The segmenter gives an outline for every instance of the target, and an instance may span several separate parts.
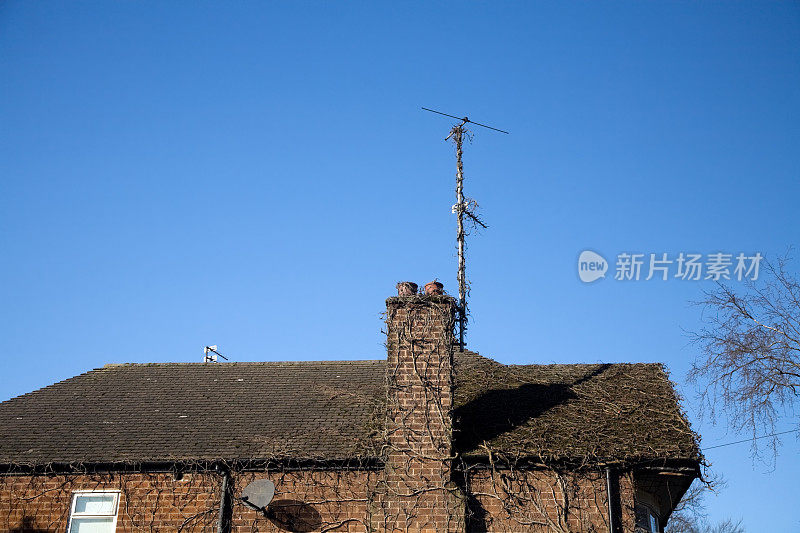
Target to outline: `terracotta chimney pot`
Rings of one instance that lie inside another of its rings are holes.
[[[398,296],[413,296],[417,293],[418,287],[416,283],[408,281],[404,281],[402,282],[398,282],[396,286],[398,292]]]
[[[443,295],[443,283],[436,281],[431,281],[425,285],[424,289],[426,295]]]

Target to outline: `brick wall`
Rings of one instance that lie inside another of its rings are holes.
[[[7,476],[0,479],[0,531],[66,532],[73,492],[81,490],[120,490],[120,498],[117,527],[117,531],[159,531],[176,530],[185,523],[185,531],[200,531],[215,519],[219,501],[218,476],[211,474],[187,474],[179,481],[174,480],[172,474],[127,474],[123,475],[93,475]]]
[[[236,478],[234,494],[238,496],[242,488],[255,479],[266,477],[275,483],[276,493],[269,507],[272,518],[266,519],[256,511],[241,504],[234,508],[232,533],[241,533],[253,531],[265,532],[292,531],[310,531],[365,532],[369,530],[371,497],[377,482],[378,473],[370,471],[304,471],[302,472],[246,473]]]
[[[469,532],[519,532],[523,531],[600,533],[609,531],[606,483],[602,472],[586,472],[579,475],[570,473],[560,474],[547,470],[535,471],[479,470],[469,473]],[[633,488],[631,475],[625,474],[619,477],[619,494],[621,506],[621,525],[624,532],[634,531]]]
[[[220,500],[220,476],[215,473],[185,474],[177,480],[170,474],[160,474],[0,476],[0,532],[65,533],[73,491],[82,490],[120,490],[117,532],[185,531],[190,532],[215,532]],[[466,530],[472,532],[608,532],[605,482],[601,474],[558,476],[552,472],[500,471],[478,470],[470,473]],[[356,532],[397,530],[396,524],[384,524],[383,494],[375,495],[384,481],[381,471],[303,471],[299,472],[250,472],[233,475],[233,495],[238,498],[242,488],[255,479],[268,478],[276,484],[276,491],[269,519],[239,502],[233,505],[231,533],[293,531],[319,531]],[[624,533],[633,531],[633,484],[629,475],[622,475],[620,481]],[[419,524],[405,523],[409,531],[434,530],[433,522],[438,516],[422,516],[420,509],[411,508]],[[569,499],[568,512],[564,506],[565,497]],[[443,523],[452,529],[452,519]]]
[[[83,490],[120,490],[117,532],[163,531],[210,532],[216,530],[220,501],[221,477],[215,473],[186,473],[178,480],[171,474],[157,474],[0,476],[0,531],[36,533],[66,532],[73,492]],[[318,531],[323,528],[340,532],[367,532],[369,520],[369,491],[375,484],[375,473],[366,471],[314,472],[296,472],[246,473],[232,476],[234,497],[239,497],[242,488],[255,479],[267,477],[276,484],[276,493],[271,506],[272,515],[269,519],[239,502],[233,504],[232,533],[298,530],[303,531]]]
[[[455,303],[452,297],[439,295],[425,296],[390,297],[387,301],[387,407],[385,471],[378,489],[382,513],[375,516],[382,521],[375,526],[390,531],[464,531],[464,501],[452,480],[452,448],[453,364]]]

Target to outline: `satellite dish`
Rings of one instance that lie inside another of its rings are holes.
[[[244,503],[253,508],[259,510],[264,510],[272,500],[275,492],[275,487],[274,483],[267,479],[261,479],[253,482],[245,487],[240,498]]]

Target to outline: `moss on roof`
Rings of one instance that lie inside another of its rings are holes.
[[[0,464],[99,463],[135,463],[161,461],[261,460],[280,458],[324,460],[351,460],[374,459],[378,453],[385,409],[385,360],[328,362],[176,363],[110,365],[0,403]],[[458,452],[470,457],[485,455],[487,449],[514,456],[528,455],[548,459],[583,458],[609,460],[656,459],[701,460],[695,436],[682,413],[673,387],[661,364],[556,365],[505,365],[471,352],[455,354],[455,445]]]

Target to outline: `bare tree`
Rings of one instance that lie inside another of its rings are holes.
[[[716,477],[709,480],[696,480],[692,485],[678,504],[669,519],[665,533],[745,533],[741,521],[735,522],[730,518],[714,524],[709,523],[706,508],[705,498],[709,493],[718,491],[726,484],[722,478]]]
[[[700,531],[700,524],[706,520],[706,515],[704,502],[705,496],[709,490],[708,486],[699,480],[695,480],[675,508],[669,519],[665,533],[696,533]]]
[[[716,524],[712,525],[697,521],[681,522],[674,525],[671,520],[664,533],[745,533],[745,530],[740,521],[734,521],[731,519],[726,519]]]
[[[714,421],[719,410],[727,416],[730,427],[737,432],[747,432],[753,435],[753,453],[758,454],[755,437],[765,434],[771,435],[768,445],[775,459],[779,438],[774,436],[776,423],[792,412],[800,392],[800,281],[787,269],[790,260],[787,255],[774,263],[766,262],[759,281],[746,281],[741,289],[735,290],[729,286],[720,284],[717,289],[705,293],[705,299],[698,303],[705,304],[704,329],[692,334],[693,340],[701,346],[701,356],[695,362],[688,378],[700,387],[703,407]]]

